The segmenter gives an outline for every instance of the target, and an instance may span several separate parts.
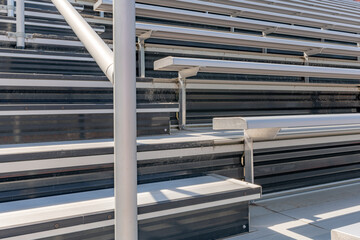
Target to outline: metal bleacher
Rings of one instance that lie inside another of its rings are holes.
[[[329,68],[313,66],[303,66],[295,65],[291,66],[284,64],[258,63],[246,62],[202,59],[168,57],[163,59],[159,60],[154,63],[154,69],[160,71],[174,71],[181,72],[189,69],[196,68],[197,72],[221,73],[242,74],[270,75],[283,76],[302,76],[324,78],[336,78],[357,79],[360,72],[359,68],[350,70],[342,68]]]
[[[360,122],[358,118],[360,98],[360,3],[349,0],[254,0],[136,0],[137,69],[137,137],[139,233],[140,239],[210,239],[223,238],[249,231],[248,202],[267,194],[280,193],[321,184],[328,186],[339,181],[354,181],[360,179]],[[0,151],[0,239],[113,239],[113,174],[113,99],[112,85],[51,0],[25,1],[25,48],[17,48],[16,16],[11,16],[8,1],[0,0]],[[254,139],[251,143],[251,173],[249,174],[249,147],[245,128],[213,128],[213,118],[243,117],[249,119],[278,116],[284,122],[290,116],[312,120],[325,116],[357,116],[349,122],[340,121],[314,125],[277,126],[275,137]],[[69,1],[111,49],[112,45],[112,0],[72,0]]]

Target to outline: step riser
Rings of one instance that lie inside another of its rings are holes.
[[[249,230],[248,207],[248,202],[232,204],[200,210],[191,211],[183,213],[148,219],[139,221],[138,230],[139,240],[161,239],[168,240],[194,239],[201,240],[206,240],[216,238],[222,238],[250,231]],[[19,239],[30,239],[34,236],[41,236],[42,239],[57,239],[61,236],[61,239],[72,239],[78,236],[93,236],[94,232],[99,239],[114,238],[114,229],[112,220],[115,212],[111,211],[95,215],[87,216],[83,216],[71,219],[66,219],[40,224],[0,231],[0,238],[5,240],[14,238]],[[71,233],[67,233],[73,226],[78,226]],[[64,234],[55,234],[63,230]],[[97,228],[96,225],[101,226]]]

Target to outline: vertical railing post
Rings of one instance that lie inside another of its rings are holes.
[[[325,42],[325,39],[323,38],[321,38],[321,42]],[[321,31],[324,31],[325,29],[326,28],[321,28]]]
[[[17,48],[21,49],[25,48],[25,23],[24,4],[24,0],[17,0],[16,3],[16,32],[17,44]]]
[[[192,67],[194,68],[190,68],[182,70],[178,72],[179,94],[179,129],[182,130],[186,128],[187,111],[186,104],[186,78],[195,76],[199,73],[200,67]]]
[[[251,138],[246,130],[244,130],[244,155],[245,159],[244,163],[245,167],[245,181],[247,182],[254,183],[254,163],[253,144],[253,139]]]
[[[138,63],[139,69],[139,73],[140,77],[144,78],[145,76],[146,67],[145,62],[146,64],[145,57],[145,40],[149,39],[151,37],[152,31],[148,31],[138,36],[138,59],[139,65]]]
[[[179,84],[179,129],[181,130],[185,129],[186,125],[186,111],[187,113],[186,106],[186,79],[184,78],[179,74],[178,80]]]
[[[140,77],[144,78],[145,76],[145,40],[139,37],[138,40],[138,46],[139,56],[138,54],[139,67]]]
[[[307,66],[309,65],[309,56],[305,51],[303,54],[304,61],[304,65]],[[304,78],[304,82],[307,83],[309,83],[310,79],[308,76],[305,76]]]
[[[235,32],[235,27],[230,27],[230,32]],[[229,17],[234,17],[232,15]]]
[[[8,17],[14,17],[14,0],[7,0],[7,7]]]
[[[113,25],[114,43],[113,47],[114,51],[114,168],[115,180],[114,184],[115,200],[115,240],[136,240],[138,232],[137,229],[137,162],[136,155],[137,151],[136,144],[136,63],[135,32],[135,0],[113,0]]]
[[[267,33],[263,31],[262,33],[262,37],[266,38],[267,37]],[[263,48],[262,50],[262,54],[263,53],[267,54],[267,48]]]
[[[278,27],[271,27],[269,28],[268,28],[262,31],[262,37],[266,38],[267,36],[268,35],[274,33],[276,33],[278,29]],[[262,54],[263,53],[267,54],[268,53],[268,49],[267,48],[263,48],[262,50]]]

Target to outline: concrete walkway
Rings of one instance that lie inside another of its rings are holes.
[[[307,193],[273,199],[257,201],[251,208],[251,232],[248,234],[240,235],[226,240],[283,240],[287,239],[306,240],[312,239],[317,240],[331,240],[330,231],[333,229],[360,222],[360,183],[347,186]]]

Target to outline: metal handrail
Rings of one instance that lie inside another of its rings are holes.
[[[114,73],[114,55],[112,51],[109,47],[99,36],[70,3],[66,0],[52,0],[53,4],[57,7],[58,10],[65,19],[79,39],[84,45],[87,50],[110,81],[110,82],[114,83],[113,77]]]

